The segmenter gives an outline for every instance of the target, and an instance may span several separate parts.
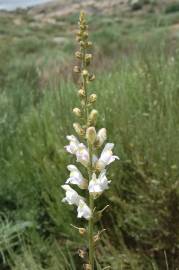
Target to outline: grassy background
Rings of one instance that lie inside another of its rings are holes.
[[[179,185],[178,181],[179,147],[179,53],[177,25],[179,21],[179,13],[168,8],[165,12],[159,14],[151,13],[136,16],[132,15],[120,18],[119,16],[89,16],[91,38],[95,44],[95,57],[94,68],[97,78],[91,89],[98,94],[97,108],[100,113],[98,126],[107,128],[109,141],[115,142],[115,151],[122,159],[110,167],[109,174],[112,181],[111,188],[99,201],[99,205],[111,204],[98,227],[105,226],[107,231],[97,249],[97,261],[102,265],[97,268],[110,265],[113,270],[177,270],[179,263],[179,214]],[[66,143],[65,135],[73,133],[72,127],[73,119],[72,108],[78,104],[75,82],[76,78],[72,76],[73,56],[75,49],[74,35],[78,14],[71,15],[67,18],[59,18],[55,25],[45,24],[42,28],[34,24],[33,18],[20,14],[1,16],[0,31],[0,209],[1,213],[0,234],[1,269],[24,270],[80,270],[82,264],[77,253],[78,247],[84,245],[85,240],[81,239],[69,224],[74,223],[81,226],[82,220],[76,220],[74,209],[61,203],[61,199],[64,195],[60,187],[68,175],[66,167],[73,159],[63,150]],[[55,37],[64,37],[59,40]]]

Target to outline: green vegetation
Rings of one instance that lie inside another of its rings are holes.
[[[179,99],[179,48],[172,24],[177,23],[179,17],[178,13],[166,15],[149,13],[141,16],[112,17],[108,16],[90,17],[92,39],[95,44],[95,64],[97,79],[93,86],[99,97],[97,108],[101,114],[99,126],[107,126],[108,138],[115,142],[115,151],[122,159],[110,169],[112,183],[111,188],[106,194],[105,203],[112,205],[102,218],[102,222],[107,230],[98,249],[98,257],[101,265],[111,265],[112,270],[176,270],[179,264],[179,185],[178,181],[179,177],[179,119],[178,115]],[[39,27],[31,17],[16,14],[21,23],[13,25],[13,15],[1,16],[0,31],[0,209],[1,213],[0,230],[0,270],[80,270],[81,261],[76,251],[81,239],[70,225],[76,220],[74,210],[61,203],[63,193],[60,187],[68,175],[66,167],[70,160],[64,149],[66,142],[65,135],[72,133],[73,116],[69,112],[76,104],[75,78],[72,74],[73,53],[75,48],[74,38],[71,33],[76,27],[76,14],[69,18],[58,19],[55,25],[45,24]],[[56,36],[64,38],[55,40]]]
[[[169,3],[166,8],[165,11],[166,13],[170,13],[177,12],[179,11],[179,3],[175,2],[171,3]]]

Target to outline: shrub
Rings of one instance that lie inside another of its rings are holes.
[[[167,5],[165,9],[165,13],[170,13],[179,12],[179,3],[175,2],[173,3],[171,3]]]

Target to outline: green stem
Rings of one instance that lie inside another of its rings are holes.
[[[91,267],[91,270],[94,270],[94,248],[93,233],[93,227],[94,225],[93,220],[93,216],[92,216],[89,221],[89,263]],[[90,208],[92,212],[94,208],[94,200],[92,196],[90,196]]]
[[[94,206],[94,200],[93,196],[89,194],[89,206],[91,210],[92,214],[92,215],[89,221],[89,232],[88,230],[89,236],[89,263],[91,267],[91,270],[94,270],[94,242],[93,238],[94,232],[93,234],[94,226],[93,214]],[[92,162],[93,150],[92,146],[88,144],[89,153],[90,163],[90,167],[88,173],[89,177],[89,181],[91,180],[92,176],[92,172],[93,166]]]
[[[88,234],[89,240],[88,238],[89,244],[89,263],[91,267],[91,269],[89,270],[94,270],[94,245],[93,236],[94,224],[93,217],[94,201],[93,197],[89,193],[89,206],[91,210],[92,214],[92,215],[89,221],[88,228]],[[88,108],[87,104],[88,100],[88,92],[86,78],[83,77],[83,85],[85,93],[85,103],[84,110],[86,123],[86,127],[87,127],[88,117],[89,111],[88,113]],[[89,158],[90,163],[88,171],[89,182],[90,181],[92,177],[93,165],[93,160],[92,162],[93,154],[93,148],[88,142]],[[86,51],[83,47],[82,54],[83,54],[82,61],[82,69],[84,69],[86,68],[85,57]]]

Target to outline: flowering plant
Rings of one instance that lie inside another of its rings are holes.
[[[86,219],[88,222],[88,229],[74,227],[78,229],[81,234],[86,234],[89,241],[89,254],[88,259],[83,266],[87,270],[94,270],[95,247],[95,243],[99,238],[100,232],[96,235],[94,235],[94,226],[95,216],[97,213],[95,201],[103,192],[109,188],[110,180],[108,180],[106,173],[106,167],[116,159],[120,157],[113,155],[113,151],[114,143],[106,143],[99,157],[97,154],[107,139],[106,128],[101,128],[97,133],[95,126],[96,126],[98,111],[92,108],[97,98],[96,94],[89,94],[88,85],[95,79],[95,75],[90,73],[88,69],[92,59],[92,55],[89,51],[93,44],[88,39],[88,31],[87,33],[88,26],[86,22],[84,13],[81,12],[79,20],[79,30],[77,33],[77,40],[79,43],[80,49],[75,54],[80,64],[74,67],[74,72],[79,74],[80,78],[80,90],[77,91],[81,102],[81,108],[74,108],[73,112],[79,120],[79,122],[73,124],[74,129],[78,136],[78,138],[73,135],[67,136],[68,144],[65,148],[67,152],[75,156],[77,163],[79,163],[87,170],[86,177],[82,174],[77,166],[71,164],[66,167],[70,173],[69,177],[62,187],[66,191],[66,196],[62,201],[77,207],[77,217]],[[84,192],[84,197],[80,196],[75,189],[76,186]],[[106,207],[98,212],[102,213]]]

